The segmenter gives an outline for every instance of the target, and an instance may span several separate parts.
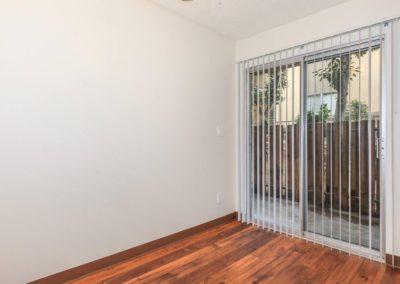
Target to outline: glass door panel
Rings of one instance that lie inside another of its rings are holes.
[[[347,49],[344,53],[339,50],[334,54],[315,56],[304,63],[304,101],[305,159],[304,206],[304,230],[315,237],[323,236],[346,243],[375,250],[380,250],[380,167],[379,152],[380,122],[380,46],[370,46],[366,48]]]
[[[300,106],[301,99],[300,90],[300,72],[301,66],[298,62],[278,60],[272,64],[266,64],[258,65],[252,73],[251,79],[252,101],[251,107],[252,121],[252,167],[257,170],[252,172],[252,210],[256,223],[272,229],[290,234],[299,234],[301,221],[300,190]]]

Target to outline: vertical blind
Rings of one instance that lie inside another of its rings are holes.
[[[342,250],[382,261],[385,252],[384,231],[384,182],[381,178],[385,170],[383,162],[387,104],[394,86],[387,88],[387,83],[394,84],[395,80],[388,78],[396,72],[393,65],[389,71],[384,64],[393,60],[397,46],[398,19],[373,25],[243,61],[238,63],[239,137],[239,220],[277,232],[307,239]]]

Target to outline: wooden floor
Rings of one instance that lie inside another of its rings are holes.
[[[394,271],[380,263],[338,252],[322,246],[301,240],[259,229],[235,221],[209,229],[203,232],[165,246],[124,262],[93,273],[70,282],[75,284],[82,283],[247,283],[400,283],[400,271]]]

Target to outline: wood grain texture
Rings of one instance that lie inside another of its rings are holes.
[[[68,282],[70,284],[97,283],[214,283],[220,284],[235,283],[350,283],[400,283],[400,272],[377,262],[339,252],[322,246],[287,236],[240,223],[236,221],[218,225],[181,240],[175,241],[141,255],[97,271]]]
[[[183,240],[188,237],[219,225],[228,223],[237,219],[237,212],[232,213],[210,221],[173,234],[167,236],[135,247],[94,261],[54,274],[29,283],[32,284],[46,284],[63,283],[91,273],[100,269],[106,268],[116,264],[133,258],[148,252],[162,247],[179,240]],[[143,256],[139,262],[152,256],[147,255]],[[119,266],[116,270],[123,270],[123,268]],[[193,238],[193,242],[195,243],[196,238]],[[224,231],[223,233],[228,233]]]

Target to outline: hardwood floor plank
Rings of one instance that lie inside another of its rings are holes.
[[[325,281],[325,283],[329,284],[344,283],[350,283],[352,279],[353,279],[359,268],[362,262],[362,260],[359,256],[349,255],[351,256],[347,256],[345,262],[341,265],[337,266],[334,270],[333,269],[329,276]],[[341,272],[346,271],[346,274]]]
[[[132,279],[136,279],[136,281],[144,281],[145,278],[150,277],[150,274],[159,273],[161,276],[165,270],[172,269],[173,265],[180,265],[181,262],[185,263],[193,260],[197,257],[203,256],[203,251],[207,251],[208,247],[212,247],[212,252],[219,248],[218,246],[214,244],[218,240],[229,236],[235,234],[240,235],[241,231],[245,230],[248,231],[250,226],[245,225],[241,225],[233,229],[226,231],[222,232],[215,237],[201,241],[183,249],[161,258],[159,258],[150,263],[147,264],[128,271],[124,273],[103,282],[112,284],[121,283]],[[156,276],[152,275],[152,279]],[[200,253],[200,256],[196,255]]]
[[[396,269],[398,270],[392,269],[394,268],[387,267],[382,277],[381,282],[383,284],[396,284],[400,283],[400,270]]]
[[[276,259],[280,255],[291,248],[293,248],[294,244],[290,242],[283,242],[281,241],[287,237],[277,234],[275,238],[263,246],[254,251],[250,254],[226,267],[226,268],[211,276],[206,283],[239,283],[244,282],[245,279],[253,275],[257,271],[268,264]]]
[[[203,265],[213,258],[223,254],[227,251],[234,250],[235,247],[221,247],[213,243],[213,252],[207,255],[199,257],[194,252],[194,257],[178,259],[174,264],[170,266],[168,270],[163,269],[159,271],[151,271],[146,275],[142,275],[131,281],[126,282],[129,283],[154,283],[155,280],[161,280],[166,281],[168,278],[170,283],[172,277],[174,279],[178,277],[179,275],[183,277],[184,275],[191,274],[199,267]],[[251,231],[239,232],[234,240],[237,246],[247,245],[245,244],[252,242],[252,238],[255,238],[261,235],[259,231],[251,227]],[[180,283],[186,283],[185,281]]]
[[[305,275],[305,279],[306,279],[304,283],[324,283],[327,278],[329,277],[331,272],[336,269],[339,265],[343,263],[349,255],[345,253],[341,253],[335,250],[331,251],[329,248],[325,247],[323,249],[325,252],[318,259],[318,260],[314,266],[310,268],[310,272],[308,276]],[[318,246],[320,245],[315,245]]]
[[[274,276],[278,274],[283,270],[288,267],[302,256],[302,254],[296,251],[289,249],[279,256],[274,260],[261,268],[248,278],[245,279],[244,282],[249,283],[265,283],[269,280],[274,280]]]
[[[370,260],[366,259],[363,259],[361,264],[355,275],[351,281],[351,283],[380,283],[382,277],[386,268],[383,264],[379,264]]]
[[[311,264],[315,262],[315,258],[323,253],[318,246],[312,243],[299,240],[292,240],[292,246],[290,247],[282,253],[274,257],[271,261],[269,265],[264,267],[252,275],[248,280],[257,283],[269,283],[271,280],[273,284],[277,280],[282,283],[287,282],[293,282],[293,279],[300,280],[301,272],[304,271],[310,271]]]
[[[220,225],[181,241],[175,242],[138,257],[132,259],[106,268],[99,271],[72,281],[68,283],[74,284],[97,283],[101,283],[113,277],[125,272],[153,262],[158,259],[165,257],[171,257],[172,254],[185,249],[191,250],[194,247],[199,248],[203,242],[212,242],[219,239],[223,239],[230,235],[247,228],[248,227],[239,222],[232,222],[226,224]]]
[[[166,283],[170,284],[203,283],[216,283],[220,284],[237,283],[278,283],[313,284],[326,283],[330,284],[367,283],[400,284],[400,271],[389,268],[382,264],[336,251],[320,245],[258,228],[235,221],[227,224],[220,225],[176,242],[167,245],[126,261],[92,273],[70,282],[74,284],[93,283]]]
[[[181,267],[175,271],[171,271],[177,278],[181,278],[185,276],[194,272],[199,269],[203,266],[209,264],[209,263],[222,257],[241,248],[241,247],[253,242],[257,238],[264,235],[259,231],[254,228],[250,235],[249,233],[245,235],[241,234],[236,236],[236,238],[230,238],[230,242],[236,244],[233,246],[221,246],[217,244],[218,248],[214,253],[215,254],[210,255],[206,258],[198,259],[193,262],[185,264],[186,267]]]
[[[274,239],[274,234],[265,234],[265,232],[261,232],[260,236],[259,236],[249,243],[242,246],[236,246],[235,242],[230,245],[236,249],[224,254],[220,255],[216,258],[200,268],[197,268],[194,272],[189,274],[178,275],[177,279],[179,283],[188,283],[207,282],[211,277],[215,273],[221,270],[249,254],[254,251],[261,246],[262,246]]]
[[[284,262],[266,274],[268,275],[263,277],[257,282],[268,283],[276,283],[277,281],[281,283],[323,283],[328,276],[332,269],[339,265],[343,258],[344,254],[341,254],[333,252],[329,249],[316,244],[306,243],[306,247],[299,252],[298,248],[291,250],[302,255],[297,259],[294,258],[295,262],[288,263],[287,260],[291,261],[290,257]]]

